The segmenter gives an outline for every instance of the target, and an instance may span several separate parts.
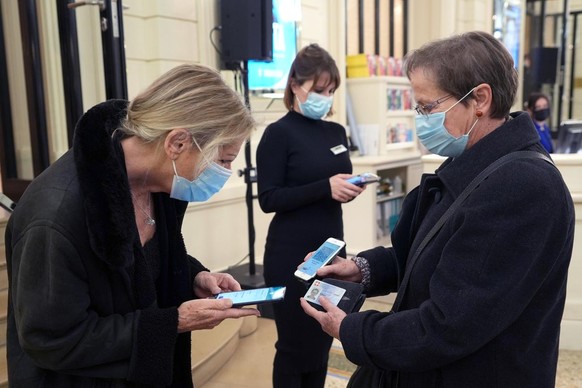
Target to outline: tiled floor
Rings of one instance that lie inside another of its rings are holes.
[[[257,329],[254,333],[241,339],[238,348],[226,365],[214,375],[212,379],[200,388],[271,388],[272,361],[275,353],[274,345],[276,338],[276,331],[274,321],[267,318],[259,318]],[[556,388],[582,388],[582,351],[561,351],[558,369],[558,377],[556,383]],[[367,300],[363,309],[386,309],[385,301],[372,300]],[[326,382],[326,388],[344,388],[347,381],[330,377]]]

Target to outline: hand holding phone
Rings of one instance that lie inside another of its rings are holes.
[[[328,238],[313,254],[308,260],[301,264],[294,274],[298,278],[305,281],[308,281],[315,277],[317,270],[323,266],[328,264],[340,251],[345,246],[345,242],[334,238]]]
[[[380,182],[380,177],[377,175],[372,173],[366,172],[368,173],[363,173],[359,175],[357,175],[347,179],[346,181],[355,185],[362,187],[370,183]]]
[[[236,291],[224,292],[213,296],[214,299],[231,299],[233,303],[233,307],[239,307],[249,305],[259,304],[271,302],[275,302],[283,300],[285,295],[286,287],[282,286],[275,287],[269,287]]]

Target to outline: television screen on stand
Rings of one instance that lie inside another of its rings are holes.
[[[301,11],[300,0],[273,0],[273,60],[268,62],[252,60],[248,61],[248,79],[250,92],[255,96],[277,98],[282,98],[287,81],[289,70],[297,52],[297,34]]]

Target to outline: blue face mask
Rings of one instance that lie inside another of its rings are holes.
[[[469,95],[475,88],[474,88],[453,105],[445,111],[441,112],[431,113],[427,115],[417,115],[415,119],[416,129],[417,135],[421,143],[431,152],[441,156],[454,157],[459,156],[465,149],[467,145],[469,135],[479,120],[478,118],[467,133],[457,138],[451,135],[444,125],[446,113]]]
[[[326,96],[313,92],[308,92],[306,101],[302,104],[297,97],[298,104],[302,114],[307,117],[315,120],[319,120],[328,114],[331,108],[333,100],[333,96]]]
[[[204,169],[200,175],[195,180],[190,181],[178,175],[176,169],[175,162],[172,160],[174,171],[175,172],[170,197],[176,199],[189,202],[202,202],[207,200],[221,189],[231,175],[232,171],[221,166],[214,162]]]

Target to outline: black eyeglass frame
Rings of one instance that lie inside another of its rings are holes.
[[[427,117],[431,112],[434,109],[439,105],[454,96],[452,94],[448,94],[448,95],[443,96],[434,101],[427,104],[418,104],[413,108],[419,116],[420,115]]]

